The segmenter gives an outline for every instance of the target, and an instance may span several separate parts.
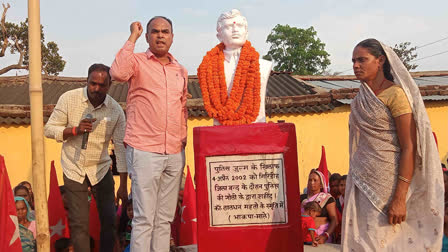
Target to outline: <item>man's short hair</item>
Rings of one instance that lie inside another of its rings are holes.
[[[147,29],[147,33],[149,33],[149,26],[152,21],[156,19],[161,18],[167,21],[170,25],[171,29],[171,33],[173,33],[173,28],[172,21],[168,18],[164,16],[155,16],[149,20],[146,27]]]
[[[110,67],[109,67],[105,65],[100,63],[96,63],[96,64],[91,65],[88,70],[88,78],[92,72],[106,72],[108,77],[109,82],[109,86],[112,82],[112,79],[110,73]]]
[[[347,175],[343,175],[340,180],[342,181],[346,181],[347,179]]]
[[[321,212],[322,210],[322,209],[318,203],[314,201],[309,201],[311,202],[306,203],[304,207],[304,210],[313,210],[317,212]]]

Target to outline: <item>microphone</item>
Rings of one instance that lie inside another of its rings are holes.
[[[82,144],[81,149],[85,149],[87,148],[87,144],[89,136],[89,132],[84,132],[83,135]],[[87,114],[85,119],[89,119],[89,120],[93,119],[93,116],[91,114]]]

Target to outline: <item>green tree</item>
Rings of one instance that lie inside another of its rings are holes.
[[[0,75],[6,73],[11,70],[18,69],[28,69],[29,61],[28,27],[28,21],[26,18],[25,22],[20,22],[19,24],[6,22],[6,13],[10,6],[9,4],[3,4],[3,13],[0,22],[0,57],[4,57],[6,55],[6,51],[9,50],[10,54],[19,54],[19,58],[17,63],[4,67],[0,69]],[[47,75],[57,75],[63,71],[66,63],[59,54],[59,49],[56,43],[52,41],[45,44],[45,39],[42,24],[41,26],[41,42],[42,64],[42,72]]]
[[[317,33],[312,26],[307,29],[304,29],[277,24],[273,29],[267,38],[266,42],[270,44],[270,48],[267,54],[263,58],[267,60],[272,60],[275,62],[274,69],[276,71],[282,71],[293,72],[294,74],[307,75],[311,75],[322,74],[330,64],[329,55],[325,50],[325,44],[317,37]]]
[[[411,46],[411,42],[403,42],[397,45],[396,43],[393,49],[408,70],[413,70],[417,68],[419,66],[416,64],[412,64],[412,61],[416,59],[417,55],[416,51],[417,47],[409,47]]]

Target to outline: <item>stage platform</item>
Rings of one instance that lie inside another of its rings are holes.
[[[339,252],[340,250],[340,245],[334,244],[323,244],[316,247],[308,246],[304,246],[304,252]],[[181,247],[183,248],[185,252],[197,252],[197,247],[193,245],[194,246],[185,246]]]
[[[304,252],[337,252],[341,251],[341,249],[340,245],[336,244],[323,244],[316,247],[314,247],[305,245],[304,248]]]

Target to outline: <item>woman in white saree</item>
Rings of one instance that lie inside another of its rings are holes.
[[[440,196],[444,192],[442,171],[436,145],[422,98],[418,87],[398,57],[391,48],[374,39],[368,39],[359,43],[355,48],[353,54],[353,68],[356,76],[361,82],[360,90],[351,105],[350,124],[350,168],[346,184],[345,201],[342,223],[342,251],[441,251],[444,213],[443,200]]]

